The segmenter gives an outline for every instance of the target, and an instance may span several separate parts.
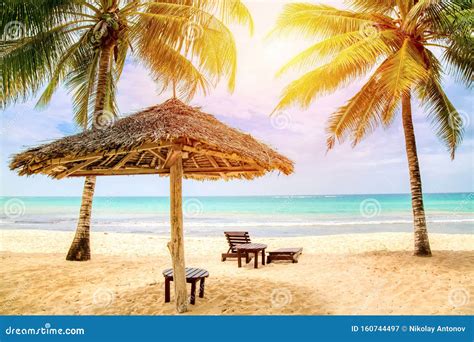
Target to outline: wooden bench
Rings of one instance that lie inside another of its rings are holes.
[[[194,305],[195,303],[196,282],[200,281],[199,295],[200,299],[204,297],[205,278],[209,276],[208,270],[198,268],[194,268],[186,267],[186,279],[187,283],[191,283],[191,287],[190,304]],[[165,303],[170,302],[170,282],[173,281],[173,269],[170,268],[163,271],[163,275],[165,278]]]
[[[274,251],[272,251],[268,252],[267,262],[268,264],[276,260],[283,260],[292,261],[292,263],[297,263],[298,261],[299,256],[302,252],[303,248],[281,248]]]
[[[237,251],[235,247],[236,245],[251,243],[251,240],[248,232],[240,231],[233,231],[229,232],[224,232],[225,235],[229,246],[227,253],[222,253],[221,258],[222,261],[225,261],[226,259],[231,257],[236,258],[238,257]],[[246,255],[247,263],[249,260],[248,255],[247,257]]]

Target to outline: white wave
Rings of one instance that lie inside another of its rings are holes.
[[[366,221],[362,220],[356,221],[305,221],[301,222],[289,221],[285,222],[279,221],[267,221],[227,222],[220,222],[192,221],[185,222],[185,227],[303,227],[326,226],[352,226],[375,225],[409,224],[413,224],[412,220],[395,219],[397,220],[378,220]],[[97,222],[94,224],[98,226],[143,227],[169,227],[169,221],[164,221],[158,222],[148,221],[146,222],[109,222],[105,223]],[[474,222],[474,219],[434,219],[426,221],[429,223],[465,223]]]
[[[236,217],[230,220],[227,218],[226,222],[220,222],[214,218],[211,222],[204,218],[202,219],[185,220],[185,227],[192,228],[206,227],[210,228],[215,227],[219,228],[260,227],[312,227],[359,226],[390,225],[401,224],[411,224],[414,222],[410,219],[394,219],[372,220],[349,220],[345,221],[339,220],[326,220],[282,221],[266,220],[262,219],[258,221],[254,220],[240,220]],[[101,227],[146,228],[150,227],[159,228],[168,228],[170,225],[170,221],[162,218],[143,220],[138,219],[134,220],[124,220],[116,221],[112,219],[105,220],[98,218],[93,220],[92,225],[97,227]],[[76,220],[57,220],[59,219],[44,220],[18,221],[1,219],[0,226],[44,226],[45,224],[64,225],[70,225]],[[436,218],[427,220],[428,223],[474,223],[474,218]]]

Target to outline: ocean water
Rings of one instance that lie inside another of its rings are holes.
[[[246,230],[251,232],[252,236],[294,236],[381,232],[412,232],[411,200],[409,194],[391,194],[387,195],[278,196],[230,197],[185,197],[183,201],[184,223],[185,231],[188,236],[221,236],[224,230]],[[92,231],[147,233],[165,235],[169,234],[169,197],[95,197],[93,207]],[[75,230],[81,200],[80,197],[0,197],[0,229],[42,229],[68,231]],[[425,194],[424,199],[429,232],[441,233],[474,233],[474,193],[451,193],[449,194]]]

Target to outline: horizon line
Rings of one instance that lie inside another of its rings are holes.
[[[250,197],[287,197],[296,196],[305,197],[328,196],[352,196],[383,195],[412,195],[408,192],[406,193],[366,193],[324,194],[285,194],[263,195],[183,195],[183,197]],[[118,195],[116,196],[94,196],[94,198],[111,198],[109,197],[118,198],[154,198],[159,197],[167,198],[170,196],[160,195],[155,195],[157,196],[149,195],[140,196],[138,195],[132,195],[128,196],[124,195]],[[5,197],[15,197],[19,198],[21,197],[26,198],[24,197],[64,198],[73,198],[82,197],[81,195],[73,196],[57,196],[35,195],[22,195],[18,196],[14,195],[0,195],[0,198]],[[449,194],[467,194],[474,193],[474,191],[455,191],[453,192],[424,192],[424,195]]]

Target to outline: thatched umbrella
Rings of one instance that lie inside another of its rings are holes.
[[[170,175],[171,239],[168,245],[173,262],[176,305],[178,312],[186,312],[187,304],[184,255],[182,200],[182,178],[202,180],[235,179],[252,179],[263,175],[267,172],[275,170],[287,175],[293,172],[293,162],[249,135],[230,127],[219,121],[214,116],[202,112],[197,108],[189,106],[176,99],[171,99],[160,105],[151,107],[110,124],[107,116],[100,118],[99,129],[94,129],[30,149],[14,156],[9,167],[22,175],[44,174],[57,179],[68,177],[155,174],[163,176]]]

